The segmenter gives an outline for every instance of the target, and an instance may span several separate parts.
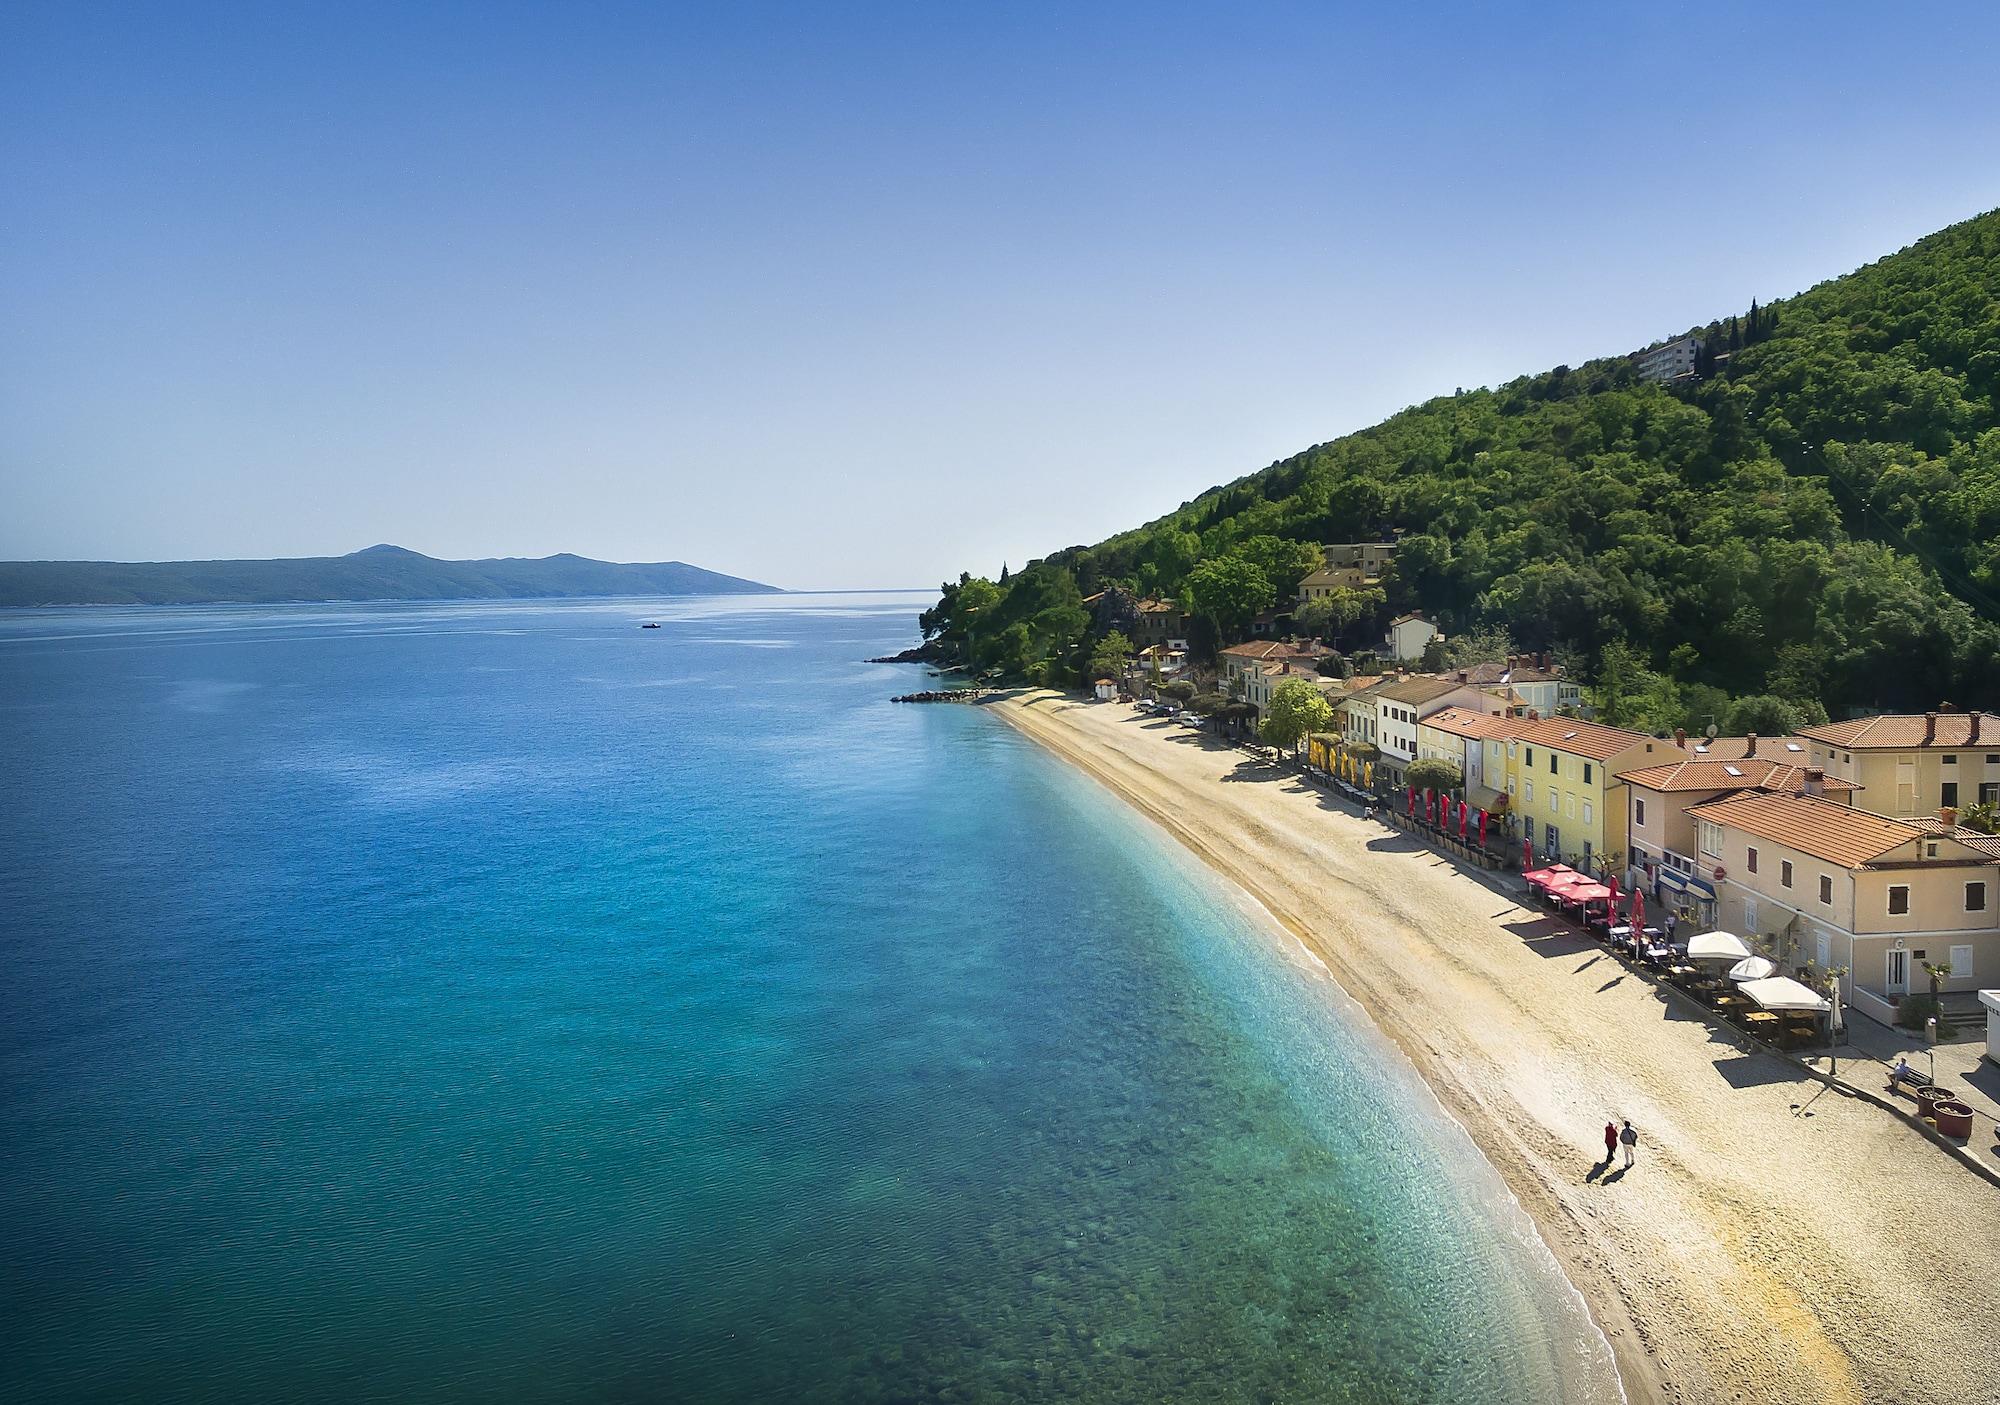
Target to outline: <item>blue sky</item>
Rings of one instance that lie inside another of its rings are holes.
[[[2000,202],[2000,107],[1990,70],[2000,19],[1992,5],[1565,6],[1107,5],[40,5],[0,7],[0,556],[128,559],[338,553],[386,540],[447,557],[574,551],[618,560],[677,558],[798,588],[924,585],[1132,526],[1213,485],[1435,394],[1610,353],[1832,276]]]

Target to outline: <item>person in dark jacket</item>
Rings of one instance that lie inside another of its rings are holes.
[[[1615,1158],[1618,1142],[1618,1128],[1614,1122],[1607,1121],[1604,1130],[1604,1137],[1606,1152],[1603,1165],[1609,1167]]]
[[[1628,1118],[1626,1119],[1618,1135],[1618,1140],[1622,1144],[1624,1153],[1624,1166],[1629,1169],[1634,1163],[1634,1150],[1639,1137]]]

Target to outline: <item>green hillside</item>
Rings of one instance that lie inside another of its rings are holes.
[[[2000,235],[1999,210],[1951,227],[1858,271],[1772,305],[1709,324],[1704,380],[1673,390],[1641,381],[1623,356],[1522,378],[1501,387],[1439,398],[1207,493],[1164,517],[1095,545],[1058,551],[989,592],[976,582],[951,583],[925,626],[949,643],[963,641],[967,617],[983,664],[1066,677],[1089,661],[1089,631],[1076,628],[1075,600],[1110,583],[1181,597],[1228,633],[1261,573],[1267,598],[1283,607],[1297,579],[1286,544],[1402,538],[1384,600],[1359,602],[1370,615],[1422,608],[1456,635],[1505,633],[1520,649],[1553,649],[1606,688],[1611,708],[1652,727],[1702,719],[1732,698],[1773,693],[1801,710],[1991,704],[2000,693]]]
[[[566,554],[549,557],[446,561],[383,544],[340,557],[136,563],[64,561],[0,562],[0,605],[280,603],[327,601],[540,598],[633,595],[771,593],[773,587],[677,562],[634,564],[609,563]]]

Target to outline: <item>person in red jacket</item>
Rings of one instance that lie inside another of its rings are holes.
[[[1606,1151],[1603,1165],[1610,1166],[1616,1157],[1619,1135],[1619,1130],[1615,1122],[1607,1121],[1604,1131],[1604,1136]]]

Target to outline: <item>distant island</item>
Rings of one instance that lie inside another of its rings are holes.
[[[304,603],[346,601],[563,598],[609,596],[780,593],[780,588],[678,562],[624,564],[601,561],[566,553],[546,557],[447,561],[392,545],[379,545],[339,557],[134,563],[78,561],[0,562],[0,607],[104,604]]]

